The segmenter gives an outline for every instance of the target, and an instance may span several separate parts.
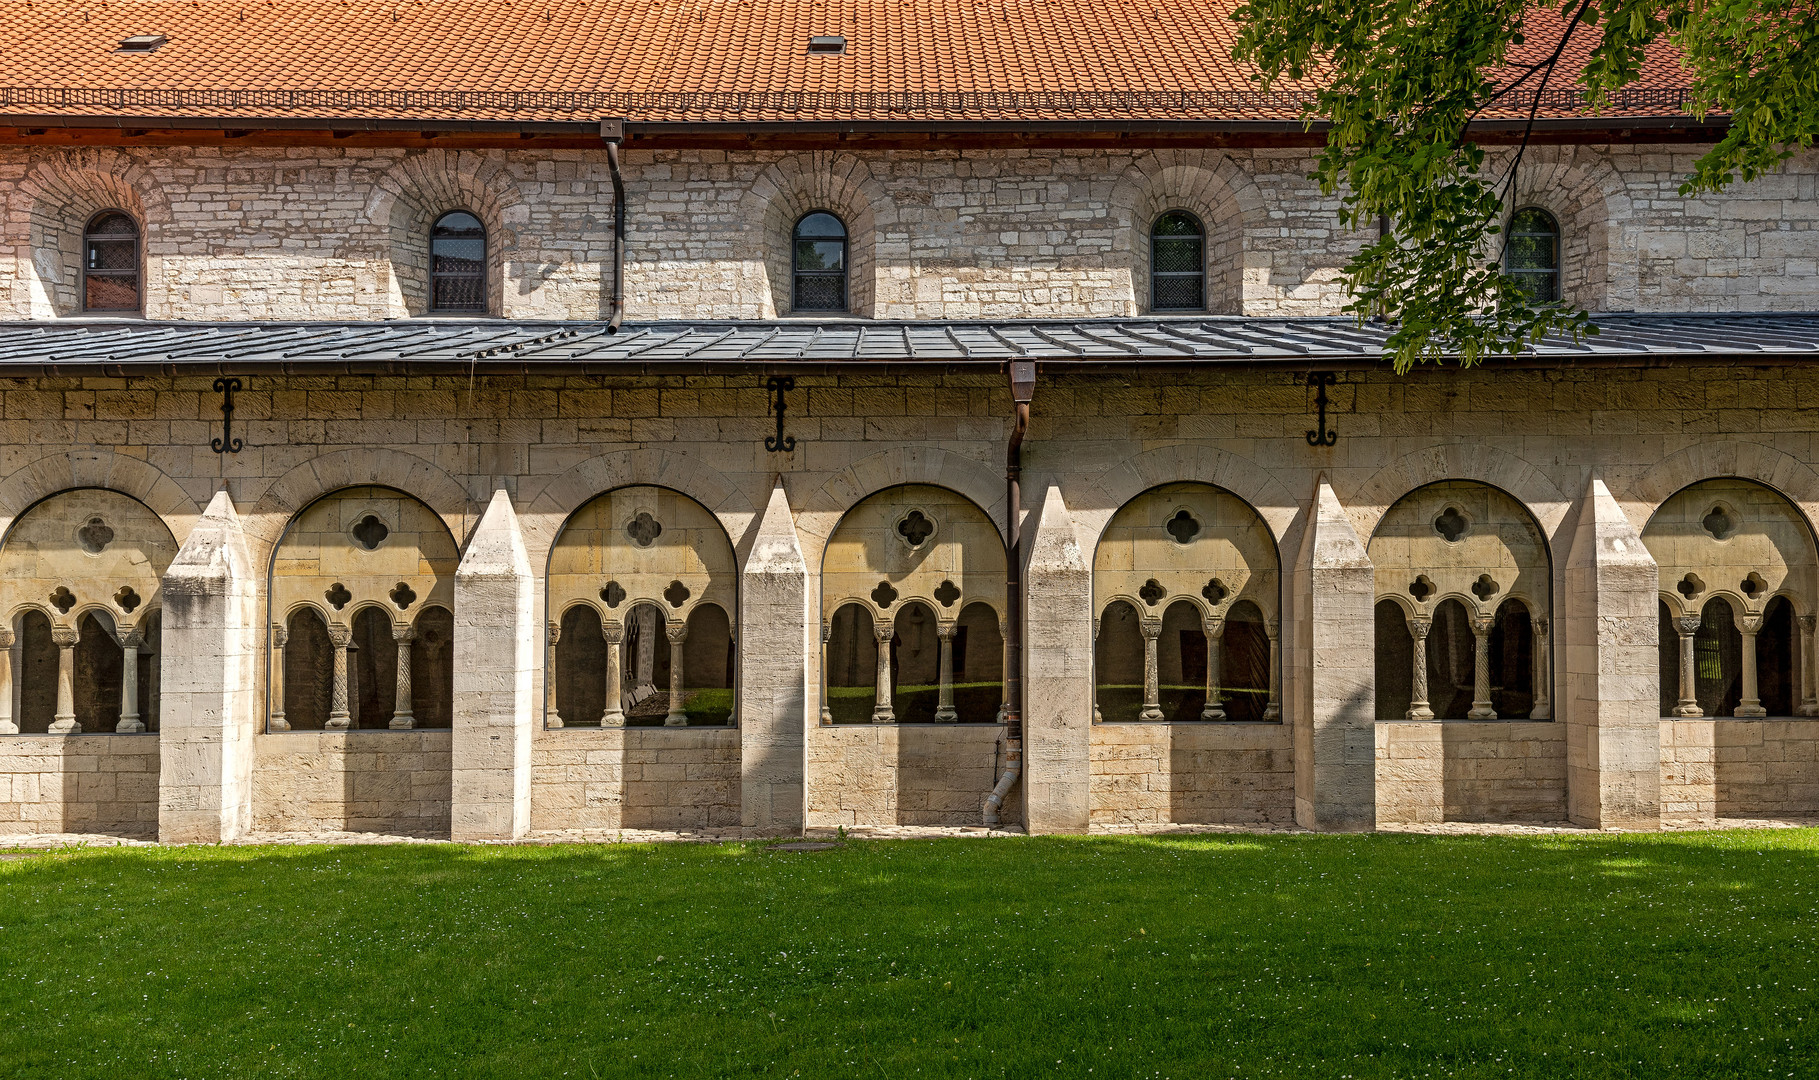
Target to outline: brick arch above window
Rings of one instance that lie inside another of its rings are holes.
[[[529,211],[501,153],[431,150],[405,156],[380,179],[366,210],[368,219],[385,237],[381,273],[392,316],[422,316],[430,312],[430,236],[436,221],[451,211],[464,211],[477,217],[486,229],[486,305],[482,315],[509,316],[510,289],[504,277]]]
[[[1519,208],[1534,207],[1547,211],[1560,226],[1560,293],[1564,303],[1594,311],[1635,309],[1637,302],[1636,268],[1615,237],[1631,216],[1631,200],[1608,158],[1569,147],[1532,148],[1526,152],[1507,209],[1510,214]]]
[[[1153,311],[1150,276],[1151,229],[1169,211],[1183,211],[1197,218],[1204,231],[1206,279],[1206,311],[1215,314],[1244,314],[1245,288],[1245,251],[1248,238],[1264,226],[1265,204],[1251,176],[1228,156],[1206,151],[1160,151],[1138,157],[1120,178],[1112,196],[1113,211],[1121,217],[1119,232],[1132,277],[1132,311]]]
[[[83,315],[83,251],[85,228],[99,215],[112,209],[131,217],[140,230],[141,310],[154,318],[163,310],[165,291],[160,284],[159,261],[153,241],[157,227],[169,220],[169,207],[160,187],[134,158],[111,148],[62,152],[35,161],[10,198],[13,219],[28,222],[30,257],[21,268],[22,295],[15,298],[14,310],[29,317],[69,317]]]
[[[835,214],[847,228],[848,314],[864,317],[882,315],[895,298],[879,296],[877,250],[881,237],[898,222],[895,206],[863,160],[839,153],[813,152],[782,158],[765,169],[748,189],[741,203],[741,219],[748,222],[750,259],[764,266],[769,285],[762,317],[779,317],[791,314],[792,244],[795,226],[806,214],[819,210]]]

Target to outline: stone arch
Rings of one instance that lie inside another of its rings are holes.
[[[1552,214],[1561,227],[1561,286],[1563,302],[1595,311],[1635,309],[1638,295],[1637,268],[1624,253],[1617,236],[1631,218],[1631,200],[1623,181],[1611,164],[1608,155],[1584,146],[1529,147],[1518,170],[1505,217],[1524,206],[1536,206]]]
[[[159,229],[170,220],[169,205],[161,186],[135,158],[114,148],[85,148],[54,152],[38,159],[17,186],[10,201],[12,220],[25,223],[29,234],[14,239],[22,245],[15,257],[25,295],[17,299],[15,309],[34,318],[80,316],[83,232],[93,216],[111,208],[128,213],[141,227],[142,293],[145,315],[156,317],[165,307],[160,268]]]
[[[850,464],[808,495],[796,509],[796,524],[805,559],[811,567],[820,563],[825,545],[845,514],[863,500],[884,489],[905,484],[922,484],[944,487],[964,496],[984,511],[1004,536],[1006,531],[1004,476],[977,460],[927,445],[887,449]]]
[[[1699,442],[1668,455],[1646,470],[1630,487],[1630,498],[1646,505],[1639,521],[1632,512],[1632,520],[1640,530],[1668,498],[1691,485],[1708,479],[1731,478],[1756,481],[1788,498],[1799,510],[1810,526],[1819,519],[1819,472],[1783,451],[1763,444],[1737,440]]]
[[[840,218],[848,231],[849,312],[869,318],[879,309],[877,251],[882,234],[898,224],[895,204],[861,158],[839,152],[819,151],[785,157],[771,164],[752,183],[740,202],[740,219],[748,223],[753,262],[764,265],[769,286],[761,317],[772,318],[789,314],[791,307],[791,247],[795,222],[813,210],[829,211]],[[886,300],[907,303],[910,296]]]
[[[520,510],[520,521],[527,552],[534,565],[546,560],[553,544],[572,515],[601,494],[636,484],[672,489],[709,509],[719,520],[735,550],[743,553],[758,510],[746,492],[720,471],[705,463],[699,455],[653,447],[603,454],[580,461],[546,483]]]
[[[1349,495],[1340,495],[1358,536],[1371,537],[1388,508],[1416,489],[1444,481],[1476,481],[1500,490],[1519,503],[1539,524],[1545,537],[1555,537],[1573,502],[1544,472],[1522,458],[1484,443],[1455,442],[1435,445],[1403,456],[1370,476]]]
[[[487,231],[487,315],[510,315],[511,297],[505,278],[510,256],[517,251],[522,230],[528,222],[529,209],[509,171],[505,152],[432,149],[409,154],[379,178],[365,210],[367,220],[385,239],[382,273],[391,316],[423,316],[429,309],[429,232],[435,220],[448,211],[465,210],[477,216]]]
[[[479,516],[465,488],[451,475],[429,461],[401,451],[376,448],[335,451],[297,464],[268,486],[250,512],[243,514],[240,520],[250,542],[271,549],[278,543],[293,518],[316,501],[339,490],[365,486],[388,487],[409,495],[433,509],[462,545]]]
[[[1206,232],[1207,309],[1214,314],[1244,314],[1248,279],[1246,254],[1248,238],[1268,223],[1265,199],[1247,171],[1226,154],[1210,149],[1161,150],[1139,155],[1121,176],[1113,190],[1111,204],[1117,216],[1116,242],[1131,268],[1132,286],[1131,314],[1149,311],[1150,229],[1156,219],[1169,210],[1187,210],[1199,218]],[[1267,279],[1267,262],[1261,269]]]
[[[1205,483],[1225,490],[1247,503],[1263,520],[1280,549],[1288,549],[1285,542],[1301,511],[1301,503],[1263,467],[1247,458],[1204,444],[1183,443],[1150,450],[1123,460],[1092,479],[1080,492],[1065,493],[1084,547],[1095,547],[1104,529],[1119,509],[1149,489],[1173,483]]]
[[[0,537],[8,533],[19,516],[34,504],[68,489],[101,488],[128,495],[157,513],[180,545],[187,537],[202,511],[177,482],[146,461],[100,449],[83,449],[48,455],[29,464],[0,481]]]

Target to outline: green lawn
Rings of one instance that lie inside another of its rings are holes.
[[[0,862],[0,1075],[72,1077],[377,1076],[1247,1077],[1819,1077],[1819,830],[1681,835],[1552,837],[1258,836],[867,842],[815,854],[769,852],[761,844],[471,848],[452,846],[88,850]]]

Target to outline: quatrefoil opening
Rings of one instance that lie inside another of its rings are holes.
[[[1429,577],[1423,574],[1410,583],[1407,591],[1419,602],[1425,602],[1437,590]]]
[[[390,598],[400,610],[406,609],[417,599],[417,595],[406,582],[398,582],[389,593]]]
[[[1163,598],[1167,595],[1167,589],[1160,584],[1156,579],[1152,578],[1147,580],[1138,591],[1138,595],[1148,606],[1153,607]]]
[[[368,551],[376,550],[389,535],[390,529],[374,515],[367,514],[351,530],[353,538],[363,548]]]
[[[599,596],[609,609],[616,609],[626,598],[626,592],[620,584],[615,581],[610,581],[599,591]]]
[[[130,614],[142,603],[142,599],[131,586],[123,586],[114,596],[115,603],[125,612]]]
[[[919,510],[911,510],[896,526],[897,533],[913,548],[919,547],[935,532],[935,524]]]
[[[871,592],[871,597],[880,609],[887,609],[895,602],[899,595],[896,589],[887,581],[881,581]]]
[[[685,601],[692,595],[690,590],[679,580],[673,580],[665,590],[663,595],[672,608],[680,608]]]
[[[1222,581],[1215,577],[1206,584],[1201,591],[1210,604],[1217,606],[1229,595],[1229,591]]]
[[[1754,601],[1767,587],[1767,582],[1757,573],[1752,571],[1739,585],[1739,589],[1749,598]]]
[[[1702,526],[1715,540],[1727,540],[1735,531],[1735,522],[1723,506],[1714,506],[1701,521]]]
[[[351,601],[352,595],[342,582],[335,582],[323,595],[335,610],[341,610]]]
[[[951,608],[960,596],[960,591],[951,580],[944,579],[934,591],[934,598],[946,608]]]
[[[1500,591],[1501,586],[1488,574],[1481,574],[1477,581],[1472,584],[1471,590],[1481,602],[1486,602]]]
[[[1201,530],[1201,525],[1187,509],[1181,509],[1167,522],[1166,529],[1178,544],[1187,545]]]
[[[64,586],[58,586],[50,596],[50,603],[57,608],[59,612],[66,615],[76,602],[77,598]]]
[[[1686,599],[1690,600],[1701,594],[1706,587],[1702,579],[1695,574],[1689,572],[1675,587]]]
[[[1436,531],[1443,539],[1450,543],[1456,543],[1468,530],[1468,522],[1455,506],[1447,506],[1433,524]]]
[[[89,519],[77,532],[78,543],[85,552],[91,555],[99,554],[115,537],[114,531],[106,525],[103,519],[97,516]]]

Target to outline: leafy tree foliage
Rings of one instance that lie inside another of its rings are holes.
[[[1306,79],[1320,84],[1307,118],[1329,121],[1328,140],[1315,176],[1326,194],[1342,193],[1341,223],[1354,229],[1382,230],[1345,268],[1354,315],[1385,317],[1395,326],[1387,347],[1399,371],[1455,355],[1465,365],[1517,350],[1549,333],[1579,337],[1596,331],[1583,312],[1536,300],[1501,268],[1503,226],[1516,164],[1503,154],[1488,168],[1485,151],[1468,137],[1472,121],[1490,117],[1534,120],[1542,109],[1609,110],[1650,64],[1677,53],[1691,93],[1685,108],[1697,117],[1729,114],[1728,132],[1698,162],[1681,193],[1714,192],[1773,170],[1819,132],[1819,4],[1812,0],[1492,0],[1249,0],[1234,13],[1241,30],[1233,55],[1256,66],[1266,87]]]

